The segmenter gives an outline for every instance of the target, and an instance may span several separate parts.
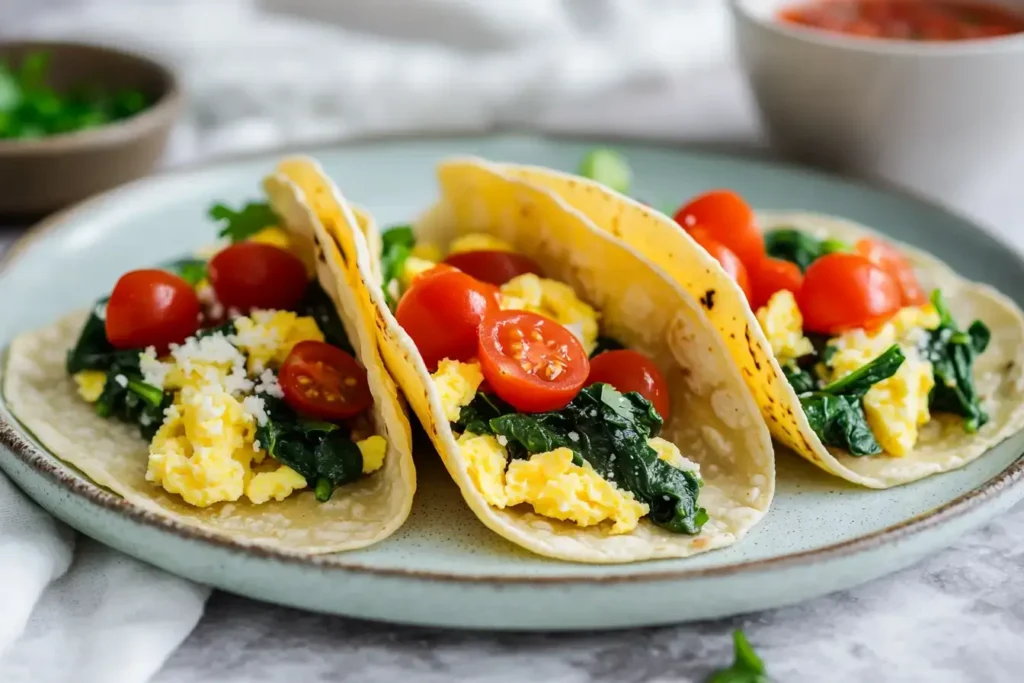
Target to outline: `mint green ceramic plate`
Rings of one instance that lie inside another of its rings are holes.
[[[0,404],[1,436],[11,450],[0,453],[0,466],[36,501],[72,526],[117,549],[178,574],[249,597],[345,615],[427,625],[508,629],[588,629],[646,625],[728,615],[791,603],[859,584],[912,563],[1008,508],[1023,495],[1021,454],[1024,434],[1018,434],[966,468],[893,490],[867,491],[828,476],[789,453],[779,452],[779,489],[769,516],[738,545],[691,559],[616,566],[591,566],[556,562],[532,556],[486,530],[469,511],[431,452],[418,453],[419,489],[411,518],[395,536],[368,550],[312,559],[239,549],[145,514],[92,484],[39,447]],[[17,246],[0,271],[0,294],[5,302],[0,338],[4,345],[18,332],[42,325],[108,291],[124,270],[165,260],[211,241],[211,226],[203,214],[213,199],[237,202],[256,195],[259,181],[275,161],[270,156],[145,180],[103,196],[54,219]],[[735,187],[758,208],[811,210],[846,216],[933,252],[968,277],[989,282],[1024,305],[1024,265],[1011,249],[962,219],[916,200],[787,166],[637,145],[621,145],[637,173],[637,195],[653,204],[676,202],[713,186]],[[571,170],[590,144],[528,137],[494,137],[385,142],[311,151],[349,196],[372,210],[383,224],[408,220],[434,198],[433,164],[442,156],[459,152]]]

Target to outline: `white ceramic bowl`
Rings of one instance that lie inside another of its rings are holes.
[[[728,0],[733,13],[737,47],[770,139],[781,151],[799,159],[859,175],[878,177],[936,195],[960,195],[982,181],[994,166],[1001,166],[1000,176],[1016,164],[1019,178],[1024,178],[1024,34],[984,40],[931,43],[850,37],[782,23],[776,18],[780,9],[794,4],[794,0]],[[1002,0],[1001,4],[1024,13],[1024,0]]]

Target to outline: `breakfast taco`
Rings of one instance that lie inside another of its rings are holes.
[[[597,230],[553,194],[493,173],[465,173],[443,164],[440,169],[441,200],[415,225],[392,228],[379,237],[371,217],[348,203],[314,164],[297,164],[284,172],[304,190],[327,232],[336,238],[354,285],[373,314],[383,357],[475,515],[494,532],[535,553],[571,561],[604,563],[687,556],[733,543],[765,515],[774,493],[774,463],[769,434],[738,371],[698,302],[634,251]],[[367,236],[381,245],[381,252],[369,252]]]
[[[774,437],[828,472],[864,486],[885,488],[961,467],[1024,426],[1024,315],[1012,301],[986,285],[966,281],[934,257],[845,220],[812,214],[754,213],[737,194],[722,190],[706,193],[678,209],[674,220],[594,181],[546,169],[466,160],[462,169],[482,166],[480,175],[497,171],[552,190],[568,204],[663,268],[675,281],[700,300],[755,395]]]
[[[322,231],[298,189],[286,177],[274,173],[263,183],[269,202],[251,202],[238,211],[217,204],[209,213],[221,225],[224,242],[196,257],[121,275],[111,293],[87,311],[70,314],[48,327],[21,335],[11,343],[3,388],[12,412],[50,451],[100,485],[136,505],[184,524],[249,544],[311,554],[362,548],[391,535],[408,517],[415,488],[410,426],[377,349],[372,319],[346,284],[342,255]]]

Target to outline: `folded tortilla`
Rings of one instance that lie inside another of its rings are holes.
[[[851,243],[863,237],[883,237],[908,257],[925,291],[940,288],[955,318],[962,323],[980,318],[993,332],[989,348],[977,358],[974,370],[975,382],[991,420],[976,433],[966,433],[958,416],[937,414],[923,427],[915,450],[902,458],[885,455],[853,457],[841,449],[825,447],[811,428],[792,389],[743,293],[714,260],[669,217],[595,182],[545,168],[502,164],[492,166],[511,177],[546,187],[590,219],[599,228],[621,239],[660,267],[695,297],[715,305],[705,305],[709,319],[720,335],[755,396],[774,438],[821,468],[848,481],[874,488],[888,488],[961,467],[1024,427],[1024,314],[1012,301],[989,286],[965,280],[933,256],[847,220],[807,213],[759,213],[758,222],[763,231],[789,226],[822,238],[835,238]],[[469,158],[462,163],[467,167],[487,163]]]
[[[137,426],[99,417],[92,406],[77,395],[75,383],[65,370],[66,353],[75,343],[89,312],[76,312],[43,329],[21,335],[11,343],[2,389],[12,413],[48,450],[95,482],[140,508],[246,545],[268,547],[304,554],[328,553],[365,547],[382,540],[399,528],[410,513],[416,482],[411,450],[411,429],[394,384],[383,365],[372,331],[373,321],[355,293],[345,285],[345,265],[333,241],[326,237],[298,188],[280,173],[266,178],[264,187],[275,212],[280,216],[307,264],[314,264],[319,282],[333,301],[359,361],[365,367],[373,401],[371,412],[374,432],[386,438],[388,446],[382,469],[336,490],[329,502],[319,503],[309,488],[282,500],[255,505],[243,499],[198,509],[146,479],[148,444],[139,436]]]
[[[303,189],[344,256],[350,285],[376,319],[375,328],[384,360],[426,430],[470,508],[485,525],[508,540],[541,555],[570,561],[607,563],[687,556],[732,544],[765,515],[774,494],[775,472],[770,436],[735,364],[697,301],[634,250],[602,233],[554,194],[481,167],[442,164],[438,171],[442,198],[414,227],[419,239],[443,245],[462,233],[484,232],[511,243],[520,252],[537,261],[547,276],[566,282],[601,312],[604,332],[651,357],[668,380],[673,411],[661,436],[677,444],[685,456],[699,463],[704,482],[698,502],[711,516],[698,536],[671,533],[644,519],[634,532],[613,536],[610,522],[586,528],[535,514],[528,506],[500,509],[490,506],[474,486],[428,370],[413,343],[386,306],[379,276],[379,248],[371,253],[367,243],[379,243],[378,229],[368,214],[350,205],[315,164],[301,163],[288,169],[289,176]]]

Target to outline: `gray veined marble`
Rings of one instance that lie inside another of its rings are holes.
[[[641,630],[570,634],[520,634],[476,633],[400,627],[300,612],[216,593],[201,624],[155,679],[156,683],[295,681],[353,683],[521,683],[664,683],[701,682],[713,669],[732,660],[730,631],[742,627],[766,662],[773,680],[783,683],[871,682],[876,683],[991,683],[1024,679],[1024,503],[993,524],[961,540],[956,546],[910,569],[859,588],[792,607],[720,621]]]

